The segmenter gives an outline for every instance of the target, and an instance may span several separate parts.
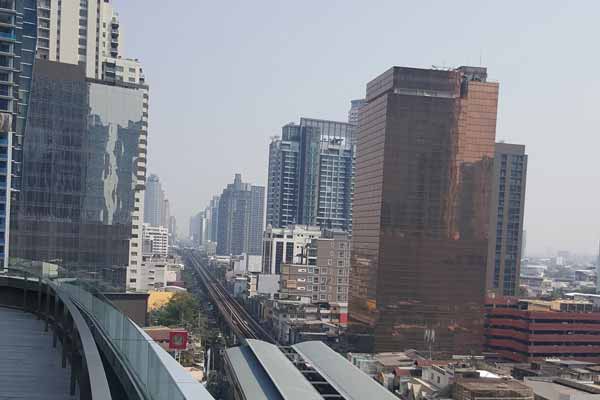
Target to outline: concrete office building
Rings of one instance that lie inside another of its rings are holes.
[[[264,187],[242,182],[240,174],[236,174],[234,181],[224,189],[219,201],[219,210],[217,248],[217,255],[240,255],[244,253],[251,255],[262,255],[262,238],[264,215]]]
[[[523,227],[527,165],[527,156],[523,145],[503,143],[496,143],[495,148],[494,171],[494,177],[491,195],[490,227],[487,266],[487,278],[486,285],[488,294],[492,293],[502,296],[518,296],[520,269],[524,234]]]
[[[152,226],[148,224],[143,224],[143,247],[142,252],[145,254],[157,255],[166,257],[168,255],[169,239],[169,233],[167,228],[160,226]]]
[[[205,212],[201,211],[195,215],[190,218],[189,234],[190,238],[194,244],[199,245],[204,244],[204,237],[206,233],[206,223]]]
[[[356,189],[354,195],[352,270],[350,282],[349,317],[359,348],[377,352],[432,348],[435,353],[470,354],[481,351],[483,335],[482,309],[484,302],[489,225],[490,193],[492,185],[498,90],[498,83],[488,82],[486,68],[462,67],[451,70],[433,70],[399,67],[393,67],[367,84],[366,104],[362,110],[358,136]]]
[[[165,197],[162,204],[161,213],[161,219],[160,226],[166,227],[167,228],[169,227],[170,215],[170,202],[166,196]]]
[[[159,177],[152,173],[147,179],[146,183],[144,207],[144,222],[154,226],[160,226],[162,218],[162,207],[164,200],[164,192]]]
[[[263,265],[262,272],[265,274],[281,274],[281,263],[296,264],[305,264],[308,257],[308,247],[312,240],[321,237],[321,232],[320,228],[315,226],[292,225],[285,228],[275,228],[268,226],[264,233],[263,240]]]
[[[351,107],[348,113],[348,123],[349,123],[355,126],[358,126],[359,122],[359,117],[361,109],[363,108],[366,103],[366,99],[358,99],[354,100],[351,100]]]
[[[170,242],[174,243],[178,236],[177,229],[177,224],[176,217],[172,214],[169,218],[168,230],[169,232]]]
[[[313,303],[325,302],[336,303],[347,303],[350,268],[350,253],[351,243],[347,233],[343,232],[331,232],[325,231],[321,237],[312,239],[308,246],[307,259],[301,259],[299,263],[282,263],[281,268],[281,276],[280,280],[281,286],[280,293],[292,296],[306,297]]]
[[[289,123],[282,128],[282,138],[273,138],[269,150],[269,162],[267,200],[267,224],[276,227],[285,227],[291,224],[318,225],[322,228],[350,231],[352,218],[352,196],[354,169],[355,139],[355,127],[349,123],[302,118],[299,124]]]

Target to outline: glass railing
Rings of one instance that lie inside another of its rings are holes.
[[[138,326],[118,309],[98,291],[99,285],[97,280],[86,278],[82,271],[71,271],[54,264],[11,259],[11,265],[7,274],[30,279],[39,279],[40,276],[51,284],[60,295],[68,296],[74,303],[87,312],[111,343],[124,364],[135,377],[138,386],[145,394],[147,398],[159,400],[214,399],[203,386],[197,381],[170,355]]]

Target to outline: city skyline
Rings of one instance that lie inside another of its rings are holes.
[[[530,157],[525,227],[528,232],[528,250],[530,255],[561,250],[595,254],[600,232],[600,207],[597,203],[598,191],[590,182],[599,176],[592,161],[600,140],[592,134],[600,118],[593,109],[600,84],[584,77],[593,75],[598,56],[589,51],[596,28],[591,19],[598,5],[590,4],[587,9],[563,2],[553,2],[519,4],[519,13],[515,16],[509,3],[494,4],[484,10],[473,2],[446,4],[418,3],[405,10],[401,4],[383,3],[377,7],[355,2],[342,6],[311,1],[300,4],[266,3],[229,5],[213,4],[205,10],[199,3],[181,0],[178,8],[164,10],[151,7],[139,0],[116,0],[120,20],[130,28],[124,38],[124,49],[132,49],[144,64],[146,74],[153,84],[150,122],[153,132],[149,149],[149,172],[158,174],[168,186],[179,221],[186,221],[208,203],[236,171],[242,171],[247,181],[267,186],[268,137],[279,134],[281,126],[302,116],[345,121],[351,100],[361,98],[364,85],[391,64],[427,68],[432,66],[486,65],[491,72],[490,79],[502,82],[497,140],[526,145]],[[151,28],[167,18],[180,20],[175,33],[181,40],[174,41]],[[181,67],[180,54],[191,54],[186,60],[194,74],[172,74]],[[367,59],[357,61],[357,49],[370,49]],[[199,176],[193,187],[180,175]],[[327,21],[333,17],[337,21],[335,32]],[[401,40],[420,32],[419,40]],[[314,50],[316,57],[297,57]],[[139,9],[147,9],[142,20],[139,16]],[[578,73],[568,73],[576,63]],[[571,210],[574,199],[578,202],[576,211]],[[189,89],[187,94],[180,91],[181,86]],[[221,169],[209,168],[219,162]],[[406,18],[396,18],[408,11]]]

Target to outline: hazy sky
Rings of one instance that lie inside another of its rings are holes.
[[[282,1],[114,0],[120,15],[126,55],[141,59],[150,85],[149,172],[160,175],[182,232],[187,233],[189,217],[204,207],[212,195],[220,192],[238,170],[246,181],[265,186],[269,137],[280,134],[281,126],[302,116],[346,121],[350,99],[364,97],[365,83],[393,65],[421,67],[475,65],[487,66],[490,80],[500,81],[500,94],[497,139],[526,145],[529,158],[525,221],[529,254],[561,249],[595,254],[600,234],[600,134],[600,53],[598,44],[600,3],[592,1],[374,1],[342,1],[320,0]]]

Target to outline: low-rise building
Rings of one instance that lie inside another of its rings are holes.
[[[526,385],[518,381],[511,379],[479,378],[461,378],[454,385],[451,397],[455,400],[475,400],[492,399],[497,400],[501,399],[508,400],[534,400],[533,390]]]
[[[552,301],[530,300],[521,300],[514,298],[496,298],[487,300],[486,311],[486,346],[488,350],[495,352],[507,359],[518,362],[529,362],[543,360],[550,357],[595,362],[600,362],[600,313],[592,302],[583,300],[558,300]]]
[[[414,360],[409,357],[403,352],[385,352],[383,353],[377,353],[373,354],[369,353],[348,353],[347,357],[350,362],[365,373],[373,377],[381,373],[393,373],[395,368],[412,368],[416,365]]]
[[[232,270],[237,274],[260,273],[262,270],[262,256],[256,255],[249,255],[245,253],[239,256],[235,256],[231,258]]]
[[[184,267],[177,256],[144,255],[142,261],[140,268],[130,270],[130,289],[137,291],[161,290],[168,286],[181,282],[181,273]]]
[[[166,257],[168,256],[169,236],[168,228],[161,226],[154,226],[144,223],[142,231],[142,254],[146,254],[157,255]]]
[[[307,247],[312,240],[321,236],[321,231],[318,226],[296,225],[292,225],[286,228],[275,228],[268,226],[263,235],[263,243],[262,272],[266,274],[281,274],[281,264],[285,263],[292,264],[305,264],[307,256]]]
[[[348,289],[349,285],[351,241],[346,232],[324,231],[321,237],[312,240],[307,245],[307,256],[298,263],[284,263],[281,267],[281,286],[280,291],[281,295],[306,297],[313,303],[327,302],[348,303]]]
[[[553,377],[526,377],[523,383],[532,389],[536,400],[600,400],[600,386],[589,382],[584,382],[568,379]]]
[[[308,340],[331,341],[336,341],[339,336],[341,328],[339,323],[333,322],[340,319],[339,314],[335,314],[335,310],[328,304],[310,304],[304,299],[298,299],[294,300],[288,299],[284,300],[280,299],[272,301],[272,306],[270,318],[274,334],[280,343],[289,344],[297,343]]]

